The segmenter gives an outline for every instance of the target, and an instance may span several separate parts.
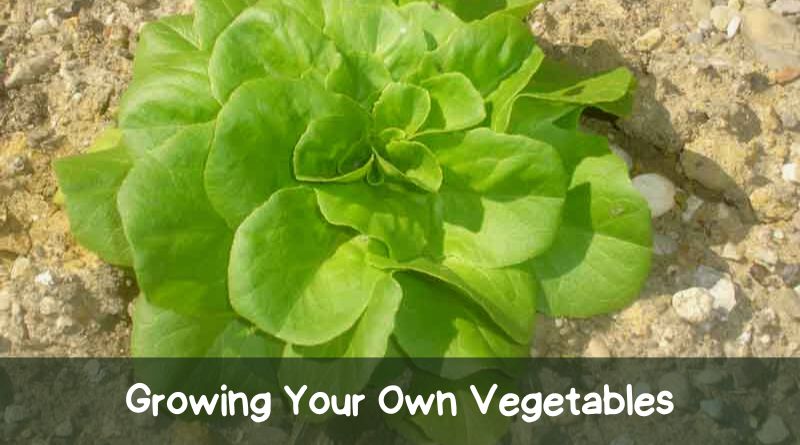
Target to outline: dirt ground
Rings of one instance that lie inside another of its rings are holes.
[[[640,83],[634,116],[615,123],[599,117],[586,119],[586,129],[604,134],[632,158],[632,176],[655,173],[669,179],[677,189],[672,210],[654,221],[657,236],[654,269],[642,296],[635,304],[617,314],[588,320],[539,320],[533,354],[551,356],[800,356],[800,224],[798,170],[800,156],[800,80],[793,81],[793,56],[800,60],[799,0],[730,2],[710,13],[711,0],[554,0],[534,13],[531,28],[550,56],[571,62],[586,72],[597,72],[624,65],[635,71]],[[64,212],[54,200],[57,189],[50,162],[55,158],[84,151],[101,130],[113,124],[117,102],[128,81],[136,35],[142,24],[161,16],[191,10],[191,0],[0,0],[0,161],[0,354],[14,356],[123,356],[128,354],[129,306],[137,291],[130,273],[112,268],[75,244]],[[780,41],[766,41],[739,6],[769,6],[792,31]],[[767,50],[784,51],[777,63]]]

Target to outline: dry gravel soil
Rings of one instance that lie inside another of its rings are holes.
[[[800,2],[796,0],[757,0],[722,2],[707,0],[554,0],[531,15],[531,29],[550,56],[567,61],[589,74],[625,65],[636,73],[640,86],[634,116],[614,123],[599,117],[586,119],[586,129],[609,136],[621,154],[631,157],[632,177],[651,173],[667,179],[666,214],[655,219],[657,253],[651,277],[639,301],[619,313],[589,320],[539,320],[533,354],[552,356],[799,356],[800,352],[800,226],[798,167],[800,160],[800,50]],[[64,212],[54,200],[57,189],[50,162],[57,157],[83,152],[100,131],[113,124],[118,101],[128,82],[137,32],[143,23],[167,14],[190,11],[190,0],[0,0],[0,331],[0,354],[12,356],[124,356],[128,354],[129,306],[137,291],[130,272],[109,267],[73,242]]]

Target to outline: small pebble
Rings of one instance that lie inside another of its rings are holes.
[[[782,177],[784,181],[795,183],[800,183],[800,178],[798,175],[798,168],[796,163],[791,163],[783,165],[782,170]]]
[[[20,422],[28,418],[29,414],[25,407],[21,405],[9,405],[5,408],[4,415],[4,419],[5,423],[10,424]]]
[[[708,321],[713,316],[713,309],[714,297],[707,289],[701,288],[689,288],[673,295],[672,300],[672,307],[680,318],[692,324],[701,324]]]
[[[54,54],[45,54],[29,59],[20,61],[11,72],[4,84],[7,89],[12,89],[36,82],[39,78],[51,69],[54,65],[56,58]]]
[[[687,43],[695,45],[700,44],[704,41],[704,36],[702,31],[698,30],[692,32],[688,34],[686,39]]]
[[[606,344],[602,339],[598,338],[592,338],[589,342],[584,352],[584,356],[588,358],[607,358],[612,356]]]
[[[654,49],[662,42],[664,38],[663,33],[659,28],[653,28],[638,38],[635,43],[636,48],[641,51],[650,51]]]
[[[644,174],[633,179],[633,185],[642,195],[648,203],[653,218],[657,218],[669,212],[675,205],[676,188],[670,180],[658,174]]]
[[[763,444],[768,445],[778,444],[786,440],[791,435],[782,418],[772,413],[766,420],[756,434],[757,439]]]
[[[34,279],[35,283],[43,286],[50,287],[55,284],[51,271],[46,271],[37,275]]]
[[[772,69],[796,68],[800,66],[800,28],[784,17],[768,9],[762,8],[746,8],[744,12],[743,33],[753,48],[758,58]]]
[[[704,201],[695,195],[691,195],[687,200],[686,204],[686,208],[682,215],[682,220],[686,223],[690,222],[697,211],[701,208],[704,203]]]
[[[728,25],[726,29],[726,35],[727,39],[731,39],[736,36],[739,30],[742,20],[741,16],[735,15],[731,20]]]
[[[55,299],[51,297],[43,297],[39,303],[39,310],[42,315],[47,316],[52,315],[58,312],[58,305]]]
[[[703,19],[698,22],[698,29],[704,32],[710,32],[713,28],[713,23],[708,19]]]
[[[655,254],[661,256],[669,256],[674,254],[678,249],[678,243],[671,237],[661,234],[655,234],[653,241],[653,249]]]
[[[713,297],[713,302],[712,306],[719,316],[721,316],[724,320],[730,314],[737,304],[735,286],[729,277],[723,277],[709,290]]]
[[[50,33],[54,30],[50,23],[47,19],[38,19],[30,27],[29,31],[32,36],[38,36],[45,35]]]

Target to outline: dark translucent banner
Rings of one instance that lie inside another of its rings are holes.
[[[101,359],[0,359],[0,410],[3,414],[2,443],[159,444],[393,444],[433,443],[448,444],[684,444],[794,444],[800,442],[800,359],[542,359],[502,361],[456,360],[281,360],[231,359],[221,360]]]

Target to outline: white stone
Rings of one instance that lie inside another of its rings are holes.
[[[735,285],[729,277],[725,276],[716,283],[710,290],[713,297],[713,301],[712,306],[719,316],[726,318],[735,307],[737,303]]]
[[[798,167],[796,163],[789,163],[782,166],[782,179],[788,182],[800,183],[800,177],[798,177]]]
[[[43,286],[52,287],[55,283],[51,271],[46,271],[37,275],[34,279],[35,283]]]
[[[708,290],[703,288],[689,288],[673,295],[672,300],[672,304],[673,308],[679,317],[692,324],[700,324],[709,320],[713,313],[713,304],[714,298]]]
[[[658,174],[644,174],[633,179],[633,185],[642,195],[648,203],[653,218],[657,218],[669,212],[675,205],[676,188],[670,180]]]
[[[730,21],[726,28],[726,35],[727,39],[731,39],[736,36],[738,32],[742,22],[742,16],[736,15]]]

